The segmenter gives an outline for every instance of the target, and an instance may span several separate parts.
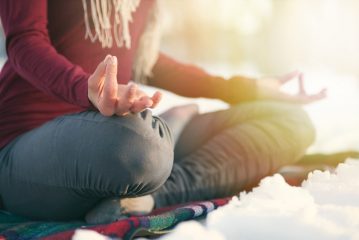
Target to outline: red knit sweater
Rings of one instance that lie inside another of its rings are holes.
[[[116,55],[118,59],[118,83],[126,83],[131,79],[132,65],[134,58],[134,51],[137,47],[140,35],[144,28],[148,12],[154,0],[144,0],[134,14],[134,22],[129,24],[132,43],[131,49],[113,47],[112,49],[102,49],[100,42],[93,43],[89,40],[84,38],[85,34],[82,0],[72,0],[50,1],[44,0],[2,0],[0,4],[0,13],[6,37],[6,47],[8,58],[0,74],[0,148],[19,135],[36,127],[60,115],[83,111],[90,107],[87,92],[87,81],[89,74],[93,72],[99,62],[108,54]]]

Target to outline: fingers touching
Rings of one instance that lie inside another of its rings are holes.
[[[158,105],[162,98],[162,93],[158,91],[156,91],[153,95],[151,99],[152,99],[153,103],[154,104],[150,107],[153,108],[154,108]]]
[[[142,91],[138,90],[136,94],[137,94],[136,99],[133,103],[133,104],[130,110],[134,113],[140,112],[146,109],[147,108],[155,108],[158,104],[160,101],[162,97],[162,94],[159,92],[158,91],[154,93],[152,97],[150,97]]]
[[[315,94],[307,95],[306,93],[305,97],[305,101],[306,99],[305,103],[309,103],[324,99],[324,97],[325,99],[327,95],[326,92],[327,90],[326,89],[322,89],[321,91]]]
[[[129,83],[128,88],[126,95],[127,93],[127,98],[129,103],[133,104],[136,100],[138,88],[139,87],[135,84],[130,84]]]
[[[127,114],[140,112],[148,108],[153,108],[158,104],[161,99],[161,93],[157,92],[151,97],[150,97],[138,88],[137,84],[118,84],[117,79],[117,57],[108,55],[97,67],[94,73],[90,77],[88,81],[88,93],[90,101],[94,104],[103,115],[107,116],[111,116],[114,114],[122,116]]]
[[[153,105],[153,101],[147,96],[144,96],[137,100],[136,100],[130,109],[132,113],[135,113],[140,112],[146,109],[147,108],[151,107]]]
[[[278,78],[279,83],[280,81],[280,86],[292,80],[297,79],[298,79],[298,93],[294,95],[290,95],[286,94],[285,99],[294,102],[305,104],[314,102],[322,99],[326,97],[326,89],[323,89],[319,92],[315,94],[308,94],[305,89],[304,80],[304,74],[298,71],[294,71],[290,73]]]

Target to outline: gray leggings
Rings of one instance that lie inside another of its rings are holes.
[[[254,102],[234,106],[227,110],[197,115],[187,124],[174,149],[169,129],[162,119],[151,115],[150,111],[124,117],[104,117],[96,112],[85,112],[59,117],[17,138],[0,151],[0,192],[5,210],[34,219],[65,220],[80,219],[99,202],[106,198],[139,196],[152,193],[157,207],[197,200],[202,200],[233,195],[256,184],[261,178],[275,172],[279,167],[293,162],[301,157],[314,138],[314,130],[306,114],[297,106],[274,102]]]

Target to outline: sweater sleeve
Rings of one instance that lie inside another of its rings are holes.
[[[195,66],[178,62],[171,58],[161,53],[156,64],[153,69],[153,75],[149,80],[149,85],[150,85],[168,90],[180,95],[188,97],[194,97],[217,98],[231,104],[235,104],[246,101],[254,100],[256,97],[256,88],[254,80],[242,77],[234,77],[228,80],[221,77],[210,75],[203,70]]]
[[[9,63],[19,75],[28,81],[34,86],[47,94],[69,103],[83,107],[91,107],[88,97],[87,82],[89,74],[83,71],[82,68],[73,64],[63,56],[58,53],[52,45],[49,36],[47,26],[47,0],[1,0],[0,14],[6,37],[6,49]]]

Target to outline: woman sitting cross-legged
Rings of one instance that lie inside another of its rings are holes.
[[[304,92],[302,75],[296,72],[280,78],[258,80],[237,76],[227,80],[220,77],[213,76],[194,66],[180,63],[163,54],[156,51],[156,0],[143,0],[101,1],[101,6],[92,1],[68,0],[58,1],[36,0],[3,0],[0,4],[1,19],[5,30],[8,59],[0,74],[0,193],[5,210],[33,219],[52,220],[85,219],[89,222],[103,222],[116,220],[125,213],[150,212],[153,208],[192,201],[230,196],[255,185],[260,179],[277,171],[281,166],[292,163],[300,158],[314,139],[314,129],[307,115],[299,106],[324,98],[325,91],[310,96]],[[189,97],[217,98],[232,104],[227,110],[203,114],[198,114],[195,106],[173,109],[163,114],[163,118],[152,115],[148,108],[154,108],[161,101],[161,93],[157,92],[152,96],[148,96],[135,84],[129,83],[131,79]],[[299,83],[299,94],[289,95],[280,91],[281,85],[296,77]]]

